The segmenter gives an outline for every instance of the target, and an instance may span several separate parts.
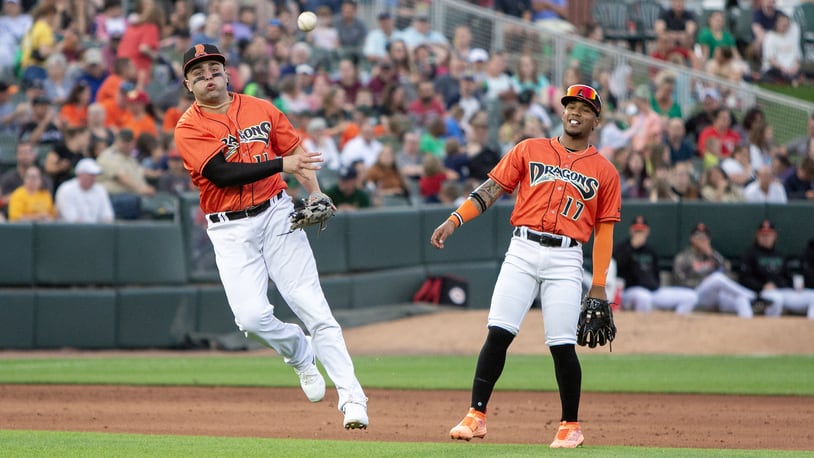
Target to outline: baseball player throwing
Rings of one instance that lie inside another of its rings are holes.
[[[184,85],[195,95],[195,101],[179,120],[175,130],[175,141],[193,181],[200,190],[200,204],[208,223],[207,233],[213,244],[220,277],[237,325],[245,333],[277,351],[299,376],[302,389],[311,402],[321,401],[325,393],[325,382],[315,363],[315,358],[319,359],[338,390],[338,407],[344,414],[344,427],[351,429],[368,427],[367,399],[357,378],[338,323],[334,318],[321,288],[314,258],[306,234],[300,230],[292,231],[289,217],[294,207],[279,172],[291,173],[309,193],[320,192],[315,173],[321,161],[318,153],[308,153],[302,147],[300,138],[286,117],[269,102],[246,95],[229,92],[225,58],[214,44],[197,44],[184,53]],[[304,324],[311,336],[310,341],[299,326],[278,320],[267,297],[268,279],[273,281],[292,310]]]
[[[514,146],[490,173],[488,177],[450,217],[434,230],[430,243],[439,250],[456,229],[486,211],[502,194],[516,192],[516,202],[510,221],[514,227],[513,236],[495,285],[488,317],[488,334],[477,361],[469,411],[462,421],[450,431],[451,438],[467,440],[486,436],[486,408],[495,384],[503,370],[507,352],[535,298],[539,295],[542,305],[546,342],[552,355],[562,406],[561,423],[550,448],[575,448],[585,441],[577,419],[581,388],[581,368],[575,348],[582,289],[583,255],[581,244],[587,242],[594,231],[593,263],[595,275],[588,296],[606,301],[605,280],[612,253],[614,224],[620,219],[620,178],[614,167],[589,144],[589,136],[599,123],[601,100],[595,89],[585,85],[569,86],[563,99],[563,133],[561,137],[525,140]]]

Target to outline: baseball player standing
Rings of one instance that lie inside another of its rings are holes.
[[[463,420],[449,431],[451,438],[467,440],[486,436],[486,408],[494,387],[504,367],[507,352],[535,298],[539,296],[542,305],[546,342],[552,355],[562,406],[561,422],[551,448],[575,448],[585,441],[577,419],[581,389],[581,367],[575,349],[578,319],[580,314],[583,268],[582,246],[594,232],[593,264],[595,275],[588,296],[606,300],[605,280],[612,253],[614,224],[619,221],[621,208],[620,179],[616,169],[589,144],[589,137],[599,123],[601,100],[596,90],[587,85],[572,85],[561,100],[564,110],[562,117],[563,133],[560,137],[524,140],[513,147],[489,173],[488,177],[450,217],[434,230],[430,243],[439,250],[457,228],[486,211],[502,194],[516,192],[516,201],[510,220],[514,227],[513,236],[495,285],[488,317],[488,334],[477,361],[469,411]]]
[[[318,153],[307,153],[301,145],[301,139],[285,116],[268,101],[228,91],[229,79],[225,69],[226,60],[215,45],[197,44],[185,52],[183,66],[185,87],[195,95],[195,101],[179,120],[175,130],[175,142],[193,182],[200,190],[200,204],[208,223],[207,233],[213,244],[220,277],[237,325],[245,333],[277,351],[299,376],[302,389],[311,402],[321,401],[325,393],[325,382],[315,363],[315,357],[319,359],[338,390],[338,407],[344,414],[344,426],[349,429],[366,428],[368,424],[366,396],[357,378],[338,323],[334,318],[321,288],[314,258],[304,231],[292,231],[289,217],[294,207],[279,172],[291,173],[309,193],[320,192],[315,173],[321,161]],[[299,325],[282,322],[274,316],[274,308],[267,299],[268,279],[273,281],[283,297],[311,334],[310,342]]]

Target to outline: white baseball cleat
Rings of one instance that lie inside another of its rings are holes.
[[[368,419],[366,406],[360,404],[348,402],[343,406],[344,420],[344,425],[345,429],[366,429],[368,425]]]
[[[299,378],[301,387],[307,398],[312,402],[319,402],[325,397],[326,387],[325,381],[314,361],[302,371],[295,369],[295,371]]]

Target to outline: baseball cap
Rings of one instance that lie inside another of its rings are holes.
[[[390,13],[385,11],[378,14],[377,18],[380,20],[391,19],[392,17]]]
[[[279,27],[282,26],[282,22],[278,19],[274,18],[272,18],[268,20],[267,24],[271,26],[275,26]]]
[[[708,97],[711,98],[716,101],[720,100],[720,94],[717,89],[713,88],[705,88],[702,94],[702,99],[704,99]]]
[[[487,51],[481,48],[472,48],[468,54],[468,58],[469,62],[485,62],[489,60],[489,55]]]
[[[340,179],[349,180],[356,179],[358,175],[356,168],[353,166],[349,166],[340,170],[339,177]]]
[[[83,174],[98,175],[102,173],[101,167],[97,164],[95,160],[91,158],[84,158],[79,160],[75,168],[75,174]]]
[[[699,222],[692,228],[690,236],[694,236],[698,234],[704,234],[708,237],[711,236],[710,230],[708,228],[703,222]]]
[[[45,96],[37,96],[32,100],[32,104],[34,105],[43,104],[50,104],[51,102],[49,98]]]
[[[308,122],[306,131],[311,132],[318,130],[323,130],[327,128],[327,123],[325,119],[321,117],[314,117]]]
[[[565,96],[562,97],[561,102],[564,107],[570,102],[576,100],[588,103],[594,110],[598,116],[601,112],[601,99],[598,93],[595,89],[587,85],[578,84],[567,87]]]
[[[307,64],[300,64],[296,66],[295,71],[296,74],[311,75],[315,74],[314,73],[314,68]]]
[[[103,56],[101,50],[98,48],[88,48],[83,54],[82,58],[84,63],[89,65],[94,64],[103,64]]]
[[[196,44],[187,50],[184,54],[183,72],[185,76],[188,72],[190,67],[199,62],[210,60],[215,60],[225,65],[226,61],[225,57],[215,45],[209,44]]]
[[[775,233],[776,229],[772,221],[768,219],[764,219],[760,224],[758,227],[758,233]]]
[[[646,220],[643,215],[637,215],[633,220],[631,224],[630,229],[635,231],[640,230],[650,229]]]
[[[44,89],[44,80],[36,78],[32,78],[30,79],[24,79],[22,85],[25,90],[32,89]]]
[[[206,14],[202,13],[196,13],[189,17],[188,24],[189,30],[194,33],[201,29],[205,24],[207,19]]]
[[[128,142],[132,141],[134,138],[134,134],[132,130],[128,128],[121,128],[117,134],[117,138],[121,140],[121,141]]]
[[[127,93],[127,101],[135,103],[149,103],[149,96],[146,92],[137,90],[133,90]]]

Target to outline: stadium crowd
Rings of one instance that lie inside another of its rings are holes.
[[[809,117],[807,131],[785,143],[778,142],[761,106],[734,108],[734,96],[709,85],[691,88],[698,106],[680,106],[675,73],[653,70],[649,84],[634,85],[593,47],[578,43],[568,50],[568,64],[560,86],[542,69],[538,38],[531,28],[505,27],[505,50],[474,47],[474,35],[493,28],[488,22],[461,21],[452,27],[432,23],[429,0],[390,0],[387,10],[359,14],[371,5],[350,0],[316,0],[252,2],[237,0],[44,0],[3,0],[0,33],[0,143],[5,160],[0,165],[0,220],[104,222],[152,217],[142,206],[155,195],[175,195],[194,190],[173,142],[174,125],[193,100],[182,84],[181,54],[193,44],[213,43],[226,55],[232,90],[270,99],[299,128],[307,149],[322,152],[326,162],[318,177],[341,211],[377,206],[460,202],[514,144],[526,138],[559,134],[562,92],[570,84],[587,82],[598,89],[603,99],[602,123],[592,142],[621,172],[623,198],[657,201],[771,202],[814,199],[814,113]],[[683,0],[668,0],[653,25],[653,41],[638,49],[654,59],[668,61],[738,82],[766,81],[794,86],[806,82],[799,25],[776,7],[776,0],[730,1],[719,11],[690,11]],[[569,18],[568,0],[489,0],[469,2],[556,33],[580,34],[590,41],[609,43],[599,22],[575,25]],[[736,37],[729,18],[741,5],[753,12],[750,38]],[[296,30],[296,16],[307,9],[318,15],[318,27],[308,34]],[[290,194],[300,193],[295,180],[289,180]]]

